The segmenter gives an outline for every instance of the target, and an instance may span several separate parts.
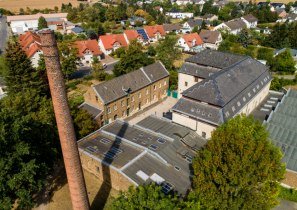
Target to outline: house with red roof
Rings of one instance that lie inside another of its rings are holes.
[[[80,59],[80,63],[81,63],[85,66],[89,66],[92,62],[94,57],[97,57],[99,61],[100,60],[104,58],[104,54],[103,53],[100,49],[97,41],[95,40],[84,40],[80,41],[76,41],[74,44],[74,48],[75,46],[78,50],[78,56]]]
[[[19,36],[19,41],[22,48],[26,54],[27,56],[31,61],[33,67],[37,67],[38,66],[38,62],[40,58],[40,54],[42,54],[40,37],[36,33],[32,32],[28,31],[30,32],[26,32],[26,33]]]
[[[192,33],[190,34],[185,34],[178,39],[177,44],[177,45],[183,49],[183,51],[192,52],[201,52],[199,51],[203,50],[203,45],[204,43],[200,36],[196,33]]]
[[[125,30],[123,34],[128,45],[129,44],[130,44],[131,41],[136,40],[138,40],[136,41],[142,44],[144,43],[144,40],[142,36],[135,30],[131,29],[132,30]]]
[[[156,25],[154,26],[145,26],[143,27],[148,37],[150,42],[155,42],[159,40],[160,39],[164,38],[166,34],[166,32],[163,26],[164,25]]]
[[[126,47],[128,44],[125,38],[124,34],[112,34],[108,35],[104,35],[99,37],[99,46],[102,51],[105,55],[109,55],[110,54],[117,49],[122,47]]]

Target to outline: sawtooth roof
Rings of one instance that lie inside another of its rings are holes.
[[[150,65],[143,67],[138,70],[129,73],[99,84],[94,86],[93,87],[95,91],[100,97],[103,100],[104,104],[107,104],[125,96],[129,93],[126,92],[130,91],[132,93],[144,87],[149,85],[154,82],[169,76],[168,72],[164,66],[160,61],[158,61]]]
[[[296,130],[297,118],[297,112],[296,108],[297,102],[297,91],[290,89],[287,93],[282,99],[281,103],[278,103],[278,105],[274,112],[273,111],[265,124],[269,133],[273,143],[280,148],[284,156],[282,160],[286,164],[286,168],[295,172],[297,172],[297,134]]]

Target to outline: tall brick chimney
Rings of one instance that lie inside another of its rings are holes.
[[[72,202],[72,206],[74,210],[89,210],[89,203],[79,155],[73,123],[70,113],[65,86],[60,64],[58,50],[57,45],[53,31],[49,29],[45,29],[39,32],[41,40],[41,43],[45,61],[47,73],[54,109],[58,130],[63,156],[69,187]]]

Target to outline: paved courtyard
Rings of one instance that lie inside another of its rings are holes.
[[[142,113],[138,114],[134,117],[133,118],[128,120],[129,123],[131,124],[135,124],[142,120],[148,116],[153,115],[155,115],[159,117],[162,117],[164,112],[168,112],[174,105],[174,104],[179,100],[171,97],[167,97],[166,99],[157,105],[152,107],[146,111]]]

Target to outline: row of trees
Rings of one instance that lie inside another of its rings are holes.
[[[281,163],[282,155],[279,149],[272,144],[268,137],[268,133],[262,124],[251,117],[237,116],[221,126],[214,131],[211,138],[203,149],[198,151],[192,165],[194,170],[193,183],[194,188],[186,198],[178,198],[174,195],[165,195],[161,192],[160,188],[154,185],[146,185],[135,188],[131,188],[126,192],[122,192],[118,198],[111,204],[111,209],[218,209],[225,210],[240,209],[270,209],[276,206],[278,202],[277,196],[279,192],[279,182],[284,178],[285,166]]]

